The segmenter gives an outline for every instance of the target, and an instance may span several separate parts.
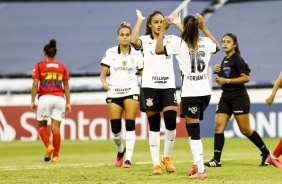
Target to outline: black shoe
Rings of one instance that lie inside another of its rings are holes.
[[[221,162],[218,162],[214,159],[213,159],[208,162],[204,163],[205,166],[210,167],[221,167]]]
[[[131,168],[131,162],[128,160],[126,160],[123,165],[124,168]]]
[[[117,160],[118,160],[122,159],[126,151],[126,148],[124,148],[124,151],[122,153],[118,152],[117,156]]]
[[[262,156],[262,161],[260,165],[258,166],[268,166],[269,164],[267,160],[267,159],[270,155],[271,152],[269,150],[269,153],[263,153],[259,156]]]

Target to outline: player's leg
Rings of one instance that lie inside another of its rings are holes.
[[[135,96],[136,98],[125,99],[124,101],[125,113],[125,118],[126,136],[126,158],[124,164],[124,168],[130,168],[131,166],[131,161],[134,149],[135,141],[135,122],[136,116],[139,106],[138,95],[133,95],[133,97]]]
[[[279,159],[279,157],[282,153],[282,139],[281,138],[273,153],[272,155],[271,153],[267,160],[269,164],[271,164],[278,168],[282,168],[282,165]]]
[[[112,102],[108,103],[108,107],[110,115],[111,128],[113,139],[117,147],[118,151],[115,164],[117,168],[118,167],[121,167],[123,162],[123,159],[126,149],[123,145],[122,139],[122,135],[121,130],[122,124],[121,120],[123,111],[124,110],[123,105],[123,99],[121,100],[117,99],[113,99]]]
[[[53,108],[51,116],[51,127],[53,138],[54,153],[53,156],[53,162],[59,162],[59,155],[61,144],[61,139],[60,128],[61,122],[65,117],[65,112],[66,102],[64,98],[56,96],[53,96],[54,108]]]
[[[215,126],[214,133],[215,131],[214,138],[214,154],[213,158],[209,161],[204,163],[205,166],[212,167],[221,167],[221,158],[222,152],[224,145],[225,139],[224,135],[224,131],[229,120],[233,111],[232,112],[232,107],[230,106],[228,101],[222,97],[221,97],[219,102],[217,106],[215,118]]]
[[[51,113],[50,108],[49,108],[52,104],[51,105],[51,100],[49,99],[50,95],[44,95],[39,98],[37,111],[36,113],[38,124],[38,132],[40,137],[46,148],[46,153],[44,159],[45,161],[49,161],[51,158],[54,148],[50,140],[50,134],[47,128],[47,122],[50,117]]]
[[[152,160],[154,167],[153,174],[162,174],[160,163],[160,124],[161,120],[160,115],[161,106],[160,101],[161,96],[159,94],[159,90],[157,89],[146,88],[142,88],[141,99],[143,99],[142,102],[143,105],[140,105],[145,112],[148,118],[149,126],[149,138],[150,152]]]
[[[175,89],[167,89],[163,91],[162,95],[163,113],[165,126],[164,145],[164,153],[161,159],[163,164],[167,167],[166,168],[167,172],[175,172],[175,168],[172,163],[171,160],[171,155],[174,145],[176,134],[176,129],[177,101],[175,91]]]

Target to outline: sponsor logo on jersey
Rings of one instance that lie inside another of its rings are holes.
[[[149,98],[147,99],[146,100],[146,105],[149,107],[153,106],[153,99]]]
[[[115,92],[117,92],[119,94],[123,94],[127,93],[132,89],[130,88],[115,88]]]
[[[196,114],[197,110],[197,107],[189,107],[188,110],[189,111],[194,114]]]
[[[228,63],[228,61],[226,60],[222,63]]]
[[[154,83],[161,83],[166,84],[168,79],[169,79],[169,77],[157,76],[152,76],[152,81],[153,79]]]

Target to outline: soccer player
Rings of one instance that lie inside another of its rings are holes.
[[[142,86],[140,100],[140,109],[142,112],[146,112],[149,124],[149,139],[150,151],[153,164],[154,165],[153,174],[162,174],[162,170],[160,164],[160,121],[161,123],[160,113],[163,112],[164,121],[165,123],[164,146],[164,152],[161,158],[162,163],[164,164],[168,172],[175,172],[175,169],[171,161],[171,154],[173,149],[176,133],[176,117],[177,105],[175,79],[173,65],[173,60],[172,56],[158,55],[155,54],[155,48],[157,40],[159,36],[162,21],[164,17],[160,11],[155,11],[148,16],[146,23],[144,35],[139,36],[140,29],[142,24],[145,19],[142,15],[141,11],[136,10],[137,18],[138,18],[132,34],[131,43],[135,48],[141,50],[144,56],[144,65],[142,77]],[[165,42],[170,42],[170,36],[165,36]]]
[[[70,78],[66,66],[59,61],[54,59],[57,53],[56,40],[52,39],[49,43],[44,46],[44,60],[36,64],[33,70],[32,77],[33,81],[31,93],[31,110],[36,113],[36,118],[38,122],[38,129],[39,135],[44,144],[47,149],[46,154],[44,160],[49,161],[53,153],[53,162],[57,162],[60,160],[58,158],[59,154],[61,141],[60,128],[61,121],[64,119],[65,115],[71,112],[70,97],[70,91],[68,81]],[[51,130],[53,137],[53,145],[51,144],[50,137],[47,127],[47,122],[51,117]],[[35,99],[38,89],[38,84],[40,85],[38,97],[38,106],[36,107],[35,103]]]
[[[280,162],[279,157],[282,153],[282,140],[281,138],[273,153],[271,154],[270,155],[267,160],[269,164],[271,164],[278,168],[282,168],[282,166]],[[273,102],[277,92],[282,83],[282,72],[280,72],[280,74],[275,83],[272,90],[271,94],[265,101],[268,106],[270,106]]]
[[[244,83],[249,82],[249,75],[251,71],[249,67],[244,61],[240,54],[239,46],[237,41],[237,37],[233,33],[228,33],[223,36],[222,41],[222,47],[226,54],[222,61],[221,65],[216,64],[214,67],[214,71],[218,76],[215,80],[221,87],[223,91],[220,99],[216,109],[215,122],[214,147],[214,155],[213,159],[205,163],[206,166],[211,167],[221,167],[221,156],[224,144],[225,139],[224,135],[224,131],[229,120],[233,113],[241,132],[244,135],[255,144],[258,149],[262,152],[262,161],[260,166],[267,166],[268,164],[266,160],[270,153],[260,135],[255,131],[251,129],[250,124],[249,114],[250,110],[250,100],[246,89]]]
[[[205,171],[203,160],[203,147],[200,135],[200,128],[199,124],[200,120],[203,120],[203,115],[205,110],[209,104],[211,96],[211,88],[209,82],[207,71],[211,55],[211,53],[216,53],[220,48],[219,44],[206,27],[202,16],[198,12],[195,16],[189,15],[183,18],[183,27],[178,24],[180,24],[180,20],[176,13],[172,13],[172,22],[170,18],[164,18],[156,46],[156,53],[166,55],[164,56],[175,55],[178,61],[181,72],[182,79],[181,96],[181,112],[180,116],[186,120],[186,129],[189,135],[189,141],[191,150],[193,157],[193,165],[188,174],[191,179],[204,179],[208,177]],[[172,36],[169,44],[163,46],[165,32],[169,27],[171,23],[173,23],[177,26],[179,30],[183,29],[181,37],[176,36]],[[205,37],[200,37],[199,32],[199,28],[205,35]]]
[[[135,122],[137,111],[139,107],[139,96],[140,92],[137,74],[138,70],[142,75],[143,59],[141,52],[136,50],[130,46],[131,30],[128,23],[122,23],[117,32],[117,38],[119,42],[119,45],[108,49],[105,54],[101,62],[102,67],[100,77],[102,83],[104,88],[107,92],[107,97],[106,101],[108,105],[110,117],[111,129],[114,141],[118,149],[118,152],[115,163],[116,167],[120,167],[129,168],[131,167],[131,161],[135,143]],[[122,120],[121,120],[123,112],[125,112],[126,143],[126,148],[123,146],[121,130]],[[123,158],[125,151],[127,152],[125,161],[123,165]],[[107,81],[107,73],[110,72],[109,80]]]

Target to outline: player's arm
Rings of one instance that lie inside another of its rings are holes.
[[[67,114],[71,112],[70,97],[70,89],[69,85],[68,80],[64,80],[63,83],[64,87],[64,91],[66,100],[66,106],[65,113]]]
[[[39,78],[38,80],[38,78],[34,78],[33,81],[31,92],[31,111],[35,112],[36,111],[35,100],[38,89]]]
[[[162,22],[161,30],[160,31],[157,41],[155,51],[156,54],[165,54],[165,50],[163,45],[163,41],[165,34],[166,31],[169,27],[171,23],[171,20],[168,18],[164,18]]]
[[[107,83],[106,78],[107,74],[109,69],[108,66],[102,65],[102,67],[100,75],[100,79],[103,85],[104,90],[110,90],[109,86],[111,85]]]
[[[137,18],[138,18],[135,26],[132,32],[131,39],[131,44],[135,47],[133,48],[140,49],[141,45],[141,41],[139,39],[140,27],[141,29],[142,24],[145,19],[145,17],[143,17],[141,12],[140,10],[136,10]]]
[[[282,81],[282,72],[280,72],[280,74],[275,83],[272,89],[271,95],[265,100],[267,105],[271,105],[273,102],[277,92],[281,85]]]
[[[205,25],[203,17],[198,13],[195,14],[197,15],[195,15],[198,21],[199,25],[199,29],[203,31],[202,32],[206,35],[205,36],[211,39],[216,45],[216,52],[220,51],[220,46],[216,39],[214,37],[209,31],[207,27]]]

